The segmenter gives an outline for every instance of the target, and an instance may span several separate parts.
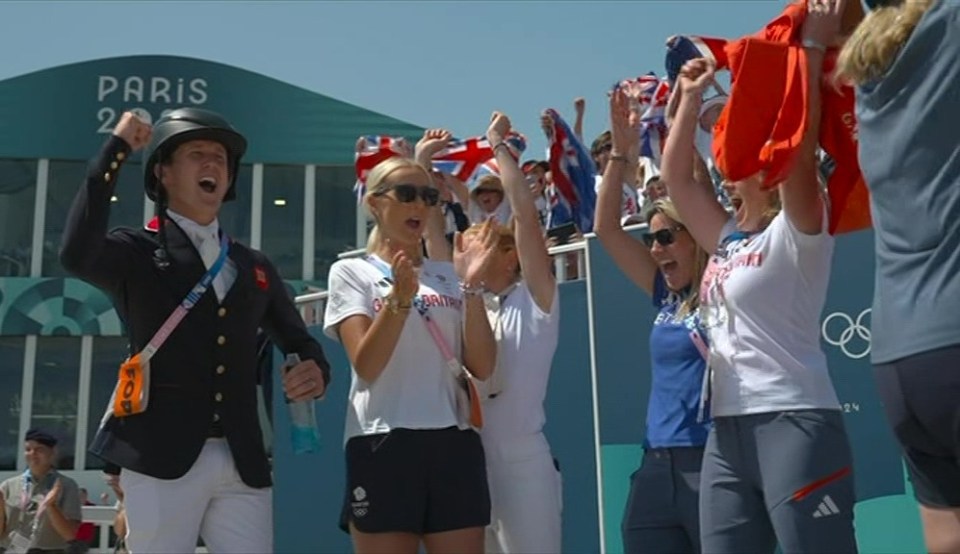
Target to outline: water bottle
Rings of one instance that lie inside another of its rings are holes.
[[[293,450],[295,454],[319,452],[320,447],[319,440],[319,430],[317,426],[315,414],[315,403],[313,399],[294,402],[287,400],[290,412],[291,426],[291,441]],[[282,368],[284,372],[301,362],[298,353],[289,353]]]

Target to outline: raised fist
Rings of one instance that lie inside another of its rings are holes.
[[[509,133],[511,129],[511,123],[508,117],[504,114],[500,112],[494,112],[491,117],[491,121],[486,134],[487,138],[494,144],[503,140]]]
[[[124,140],[131,148],[135,152],[143,148],[149,143],[152,133],[152,126],[141,119],[133,112],[127,111],[122,114],[119,122],[114,129],[112,134]]]

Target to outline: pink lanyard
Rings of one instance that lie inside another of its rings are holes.
[[[413,300],[413,305],[421,316],[429,332],[442,354],[448,367],[455,376],[459,376],[463,368],[447,342],[437,324],[429,313],[428,308],[419,294]],[[379,270],[390,284],[393,286],[392,269],[383,262],[371,256],[366,256],[365,259]]]

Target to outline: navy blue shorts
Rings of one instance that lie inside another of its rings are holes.
[[[960,345],[914,355],[891,363],[875,365],[874,371],[879,393],[889,422],[900,444],[916,498],[923,505],[936,508],[960,508]]]
[[[403,532],[421,535],[467,528],[488,526],[491,518],[491,505],[483,446],[477,432],[452,428],[431,430],[394,429],[389,433],[349,438],[345,448],[347,476],[340,528],[348,532],[350,524],[363,533]]]

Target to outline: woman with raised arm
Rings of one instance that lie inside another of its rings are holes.
[[[953,0],[867,0],[873,8],[845,45],[838,62],[841,76],[856,85],[860,166],[869,190],[876,247],[876,276],[871,328],[872,340],[871,355],[878,387],[891,426],[900,443],[921,514],[928,551],[960,553],[960,396],[960,267],[960,88],[960,3]]]
[[[692,165],[695,133],[704,89],[713,81],[713,69],[704,58],[686,63],[679,78],[680,106],[666,143],[661,176],[689,231],[703,248],[713,253],[701,286],[701,317],[710,339],[709,374],[713,424],[704,455],[700,509],[702,549],[710,553],[774,552],[777,542],[785,553],[849,553],[857,551],[853,525],[855,500],[851,450],[836,395],[820,345],[820,315],[825,302],[834,243],[828,231],[827,205],[821,194],[815,156],[820,116],[820,92],[824,51],[837,41],[844,1],[810,0],[801,35],[809,73],[809,124],[793,171],[775,190],[763,190],[759,176],[725,185],[736,213],[731,218],[713,195],[694,182]]]
[[[610,110],[613,149],[601,183],[595,214],[595,231],[602,245],[625,275],[649,296],[658,313],[649,337],[652,379],[647,409],[646,425],[641,466],[631,477],[631,486],[621,525],[624,548],[626,554],[700,552],[699,521],[698,512],[701,464],[709,427],[706,417],[700,417],[701,392],[705,369],[705,345],[699,319],[699,285],[707,260],[707,253],[698,246],[668,199],[656,200],[648,218],[648,230],[640,242],[623,229],[620,220],[620,192],[618,184],[635,171],[631,166],[639,160],[639,115],[631,111],[626,93],[618,88],[611,95]]]
[[[414,160],[396,156],[379,163],[370,173],[364,202],[377,222],[364,257],[337,261],[331,268],[324,332],[344,345],[352,369],[345,437],[347,478],[341,527],[351,533],[356,553],[387,552],[416,554],[422,541],[428,553],[478,552],[483,549],[484,529],[490,520],[490,504],[483,448],[478,434],[457,410],[459,375],[454,373],[460,362],[478,379],[488,379],[495,364],[495,341],[480,296],[463,293],[476,290],[492,257],[497,238],[490,224],[468,251],[470,262],[464,271],[465,281],[459,281],[450,262],[423,259],[422,241],[428,219],[438,207],[438,193],[428,172]]]
[[[559,292],[544,239],[535,198],[518,163],[503,140],[510,134],[511,124],[505,115],[495,112],[486,135],[493,147],[504,189],[505,199],[514,216],[514,230],[498,225],[498,248],[479,285],[466,294],[483,294],[497,341],[497,364],[492,376],[483,386],[485,422],[481,432],[486,457],[492,507],[491,523],[487,531],[487,551],[505,553],[561,553],[562,484],[559,470],[542,430],[546,419],[543,405],[559,334]],[[475,226],[457,238],[458,273],[463,274],[478,250],[472,246],[482,238],[482,228]]]

